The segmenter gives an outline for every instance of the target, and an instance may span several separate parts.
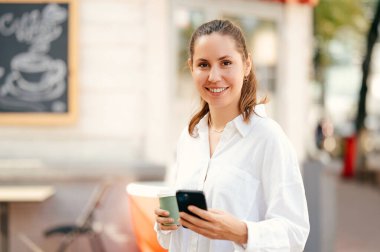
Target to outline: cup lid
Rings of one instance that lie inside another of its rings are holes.
[[[162,197],[175,196],[175,190],[167,189],[163,189],[165,190],[161,190],[157,195],[158,197]]]

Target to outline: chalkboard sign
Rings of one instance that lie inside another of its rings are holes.
[[[76,42],[75,35],[76,15],[74,0],[58,1],[36,1],[26,0],[22,1],[12,0],[8,1],[0,0],[0,124],[62,124],[74,122],[76,115],[76,105],[75,64],[75,46]]]

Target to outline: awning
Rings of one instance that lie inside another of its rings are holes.
[[[315,6],[320,1],[318,0],[263,0],[266,1],[278,2],[285,3],[294,3],[307,4]]]

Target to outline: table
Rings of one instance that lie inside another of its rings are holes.
[[[54,194],[55,190],[53,186],[32,186],[19,185],[15,186],[0,186],[0,242],[1,246],[0,248],[0,252],[9,252],[8,230],[9,208],[9,203],[20,202],[41,202],[45,200]]]

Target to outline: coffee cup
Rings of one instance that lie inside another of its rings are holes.
[[[169,212],[169,217],[173,219],[174,221],[173,223],[167,224],[162,224],[165,225],[169,226],[172,225],[179,225],[178,218],[179,220],[179,211],[177,202],[176,198],[175,193],[174,191],[161,191],[158,195],[159,200],[160,208]]]

